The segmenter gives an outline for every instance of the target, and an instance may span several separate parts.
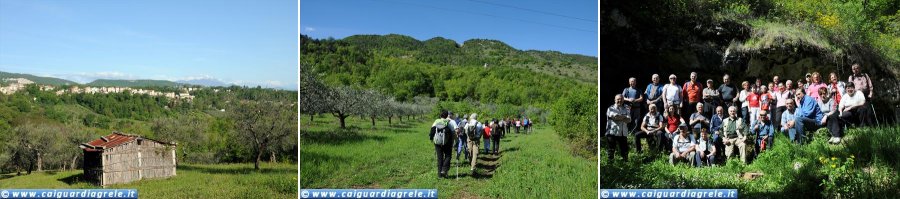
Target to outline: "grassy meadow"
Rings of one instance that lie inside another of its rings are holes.
[[[826,129],[821,129],[814,134],[814,139],[809,143],[803,145],[791,144],[785,134],[776,133],[773,149],[764,152],[749,164],[745,165],[739,162],[737,153],[724,166],[695,168],[683,163],[673,166],[668,163],[668,157],[661,154],[637,154],[632,147],[628,162],[623,162],[617,157],[615,162],[608,162],[605,151],[600,152],[600,188],[719,188],[738,189],[740,197],[761,198],[779,197],[820,198],[890,198],[900,194],[900,178],[897,174],[900,170],[900,126],[888,127],[851,129],[846,132],[843,145],[834,145],[827,143],[829,136]],[[740,176],[745,173],[763,173],[760,177],[753,179],[745,179]],[[629,144],[633,144],[633,138],[629,137]]]
[[[140,198],[297,198],[297,164],[262,164],[260,171],[254,171],[252,162],[246,164],[182,164],[177,167],[177,175],[172,178],[143,180],[131,183],[112,185],[105,188],[113,189],[137,189]],[[82,170],[71,170],[67,171],[56,171],[34,172],[30,175],[0,174],[0,187],[19,189],[97,189],[101,187],[82,181]]]
[[[437,177],[435,151],[428,138],[428,130],[433,119],[411,120],[405,119],[400,123],[395,117],[391,126],[387,120],[377,120],[374,130],[370,121],[356,117],[348,118],[348,129],[338,129],[336,119],[330,116],[316,117],[312,123],[306,115],[301,117],[300,146],[300,185],[302,189],[331,188],[404,188],[437,189],[439,198],[597,198],[597,160],[572,155],[570,149],[554,130],[547,126],[536,126],[532,134],[509,134],[501,140],[501,151],[499,155],[479,155],[476,174],[471,176],[468,163],[462,158],[457,162],[455,152],[449,173],[451,179],[441,179]]]

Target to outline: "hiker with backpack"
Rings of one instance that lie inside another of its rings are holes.
[[[465,131],[467,138],[467,145],[471,154],[470,157],[471,167],[470,165],[470,170],[474,175],[475,171],[475,168],[477,157],[479,151],[477,147],[478,147],[482,135],[479,131],[477,118],[477,114],[472,113],[469,117],[465,127]]]
[[[491,145],[491,133],[492,129],[491,126],[493,125],[493,121],[490,121],[489,119],[488,124],[487,124],[483,126],[483,132],[484,146],[485,154],[486,154],[490,153]]]
[[[466,160],[470,159],[470,153],[468,152],[467,143],[467,136],[466,136],[464,128],[467,124],[467,122],[466,115],[463,115],[461,119],[457,124],[456,133],[457,131],[458,138],[456,159],[459,160],[460,156],[460,152],[464,154]]]
[[[492,130],[492,134],[491,139],[493,143],[493,154],[498,156],[500,140],[503,134],[503,132],[500,124],[501,122],[495,119],[492,123],[493,124],[491,129],[495,129],[497,130]]]
[[[450,163],[452,156],[452,147],[456,138],[455,132],[452,130],[456,128],[456,122],[448,118],[449,113],[445,109],[440,113],[440,118],[435,120],[431,128],[429,135],[429,137],[435,147],[435,151],[437,158],[437,162],[438,178],[447,178],[447,172],[449,171]]]

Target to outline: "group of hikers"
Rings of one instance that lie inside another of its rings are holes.
[[[690,73],[690,80],[680,85],[676,84],[677,77],[673,74],[669,76],[669,84],[660,84],[659,74],[653,74],[649,85],[642,92],[637,86],[636,78],[629,78],[629,86],[614,97],[615,103],[608,108],[606,115],[608,119],[606,137],[608,160],[612,162],[616,151],[626,161],[629,149],[627,135],[633,135],[635,148],[638,153],[644,151],[640,140],[645,139],[653,151],[669,154],[669,162],[674,165],[678,161],[685,161],[696,166],[713,165],[725,162],[721,157],[730,158],[736,150],[744,164],[748,163],[747,145],[751,145],[754,156],[772,147],[777,131],[787,135],[791,142],[801,144],[809,141],[813,133],[820,127],[826,127],[830,133],[829,144],[841,144],[845,129],[850,125],[861,126],[872,125],[871,115],[875,112],[870,104],[874,91],[871,78],[860,70],[860,64],[852,64],[852,74],[843,82],[836,73],[829,73],[829,82],[823,82],[819,72],[809,73],[795,85],[793,80],[782,81],[779,76],[774,76],[771,82],[765,84],[757,77],[754,82],[742,81],[740,90],[733,86],[729,75],[722,76],[722,84],[716,87],[713,79],[706,80],[705,89],[699,81],[696,72]]]
[[[479,147],[480,142],[484,142],[483,154],[489,154],[498,155],[500,151],[500,140],[504,137],[507,132],[523,133],[527,133],[531,132],[532,121],[525,117],[518,119],[508,117],[504,119],[492,119],[482,122],[478,121],[476,113],[461,116],[452,114],[446,110],[442,110],[439,118],[434,121],[429,134],[429,138],[435,146],[435,151],[437,158],[438,178],[447,178],[454,148],[456,151],[456,160],[459,161],[460,157],[465,157],[464,159],[470,163],[470,172],[475,175],[476,160],[480,152]]]

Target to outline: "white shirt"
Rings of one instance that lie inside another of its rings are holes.
[[[675,102],[681,102],[681,89],[678,85],[666,84],[663,89],[665,96],[664,96],[668,101]]]
[[[629,118],[628,120],[621,122],[610,119],[606,121],[609,123],[607,131],[608,130],[607,134],[610,134],[616,136],[626,136],[628,129],[626,125],[630,121],[630,115],[629,109],[625,105],[619,106],[614,104],[608,108],[607,113],[607,117],[611,118],[617,116],[625,116]]]
[[[741,103],[741,107],[749,107],[749,101],[747,101],[748,95],[749,97],[750,92],[745,90],[741,90],[740,94],[739,95],[739,99]]]
[[[842,110],[845,107],[856,106],[861,105],[865,103],[865,99],[863,95],[860,90],[855,90],[855,91],[852,97],[848,94],[846,94],[842,95],[841,100],[838,106],[838,110]]]

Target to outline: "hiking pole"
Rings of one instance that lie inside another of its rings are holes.
[[[874,108],[874,105],[872,103],[868,103],[870,104],[870,107],[875,118],[876,122],[877,125],[880,126],[880,122],[878,118],[877,114]]]

